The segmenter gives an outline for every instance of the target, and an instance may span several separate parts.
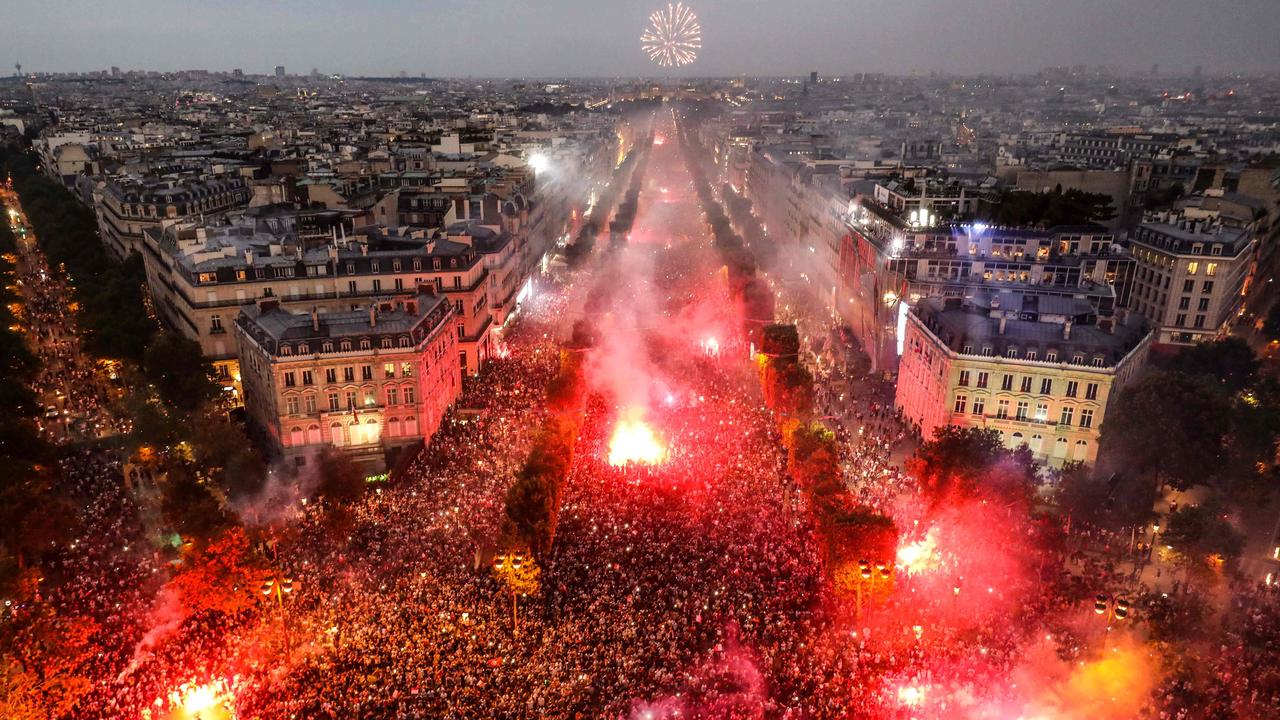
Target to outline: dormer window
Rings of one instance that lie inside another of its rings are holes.
[[[292,355],[292,345],[284,344],[286,345],[281,345],[280,350],[280,355]]]
[[[410,341],[409,337],[405,336],[401,336],[399,339],[399,347],[406,348],[410,347]]]
[[[417,272],[421,271],[421,258],[414,258],[413,263],[413,271]]]
[[[322,352],[327,353],[333,352],[334,347],[332,341],[327,341],[322,344]]]
[[[1017,348],[1012,346],[1007,348],[1006,353],[1007,358],[1017,358]]]
[[[392,341],[390,337],[385,337],[381,339],[381,345],[382,349],[392,349]]]
[[[352,347],[350,340],[343,340],[340,345],[341,351],[343,352],[347,352],[351,351]]]
[[[397,260],[393,260],[393,272],[397,272],[397,273],[401,272],[402,268],[402,264],[400,260],[396,259]]]
[[[360,342],[360,350],[371,350],[371,341],[368,339],[362,339]]]
[[[1058,355],[1056,351],[1051,350],[1046,353],[1046,362],[1057,362],[1058,358]]]

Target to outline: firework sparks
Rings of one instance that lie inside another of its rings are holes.
[[[680,3],[668,5],[665,11],[660,9],[650,15],[650,23],[641,37],[642,48],[654,62],[663,67],[679,67],[693,63],[697,57],[697,52],[701,47],[701,29],[696,15],[687,7]]]

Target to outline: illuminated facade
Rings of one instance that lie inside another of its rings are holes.
[[[1132,307],[1147,316],[1158,328],[1158,342],[1165,344],[1192,344],[1224,335],[1240,310],[1253,268],[1255,243],[1250,227],[1227,227],[1217,215],[1193,218],[1184,213],[1166,213],[1149,215],[1131,237],[1131,250],[1138,263]]]
[[[392,450],[414,445],[430,437],[461,390],[457,333],[453,331],[454,304],[425,284],[414,296],[374,300],[367,310],[324,313],[289,312],[274,298],[246,307],[235,322],[246,412],[252,426],[265,434],[270,452],[300,465],[324,446],[341,447],[370,470],[379,471]]]
[[[909,421],[917,423],[926,439],[944,424],[997,429],[1008,447],[1029,446],[1039,461],[1059,467],[1070,460],[1091,464],[1096,460],[1100,428],[1113,395],[1145,366],[1153,336],[1143,318],[1133,314],[1099,318],[1084,298],[1064,299],[1006,292],[984,293],[973,299],[923,298],[906,317],[895,403]]]

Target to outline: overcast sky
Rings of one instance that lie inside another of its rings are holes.
[[[426,74],[430,76],[599,76],[662,74],[640,50],[638,39],[656,0],[0,0],[0,68],[20,61],[29,71],[70,71],[104,69],[239,69],[268,74],[277,63],[302,74],[312,69],[355,75]],[[682,75],[797,75],[813,70],[830,75],[858,72],[1033,72],[1049,65],[1083,64],[1145,69],[1158,62],[1163,72],[1186,72],[1201,64],[1206,73],[1280,71],[1280,0],[690,0],[703,26],[704,45],[699,60]]]

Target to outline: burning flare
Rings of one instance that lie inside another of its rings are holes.
[[[938,528],[931,528],[922,539],[915,542],[902,545],[897,552],[897,565],[909,574],[918,574],[930,571],[940,567],[941,561],[937,546]]]
[[[620,466],[630,463],[647,464],[658,464],[665,459],[666,449],[652,427],[645,422],[641,411],[633,409],[624,412],[620,417],[610,439],[608,461],[611,465]]]

